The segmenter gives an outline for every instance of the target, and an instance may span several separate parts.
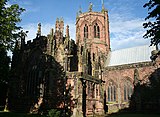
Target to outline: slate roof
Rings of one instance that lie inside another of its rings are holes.
[[[151,56],[151,52],[152,50],[156,50],[156,47],[154,46],[144,45],[145,46],[141,46],[129,48],[118,50],[110,52],[107,58],[107,60],[105,64],[105,67],[110,66],[116,66],[120,65],[129,64],[141,62],[146,62],[151,61],[150,56]]]

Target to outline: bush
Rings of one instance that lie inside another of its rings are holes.
[[[49,117],[60,117],[60,111],[59,111],[56,109],[51,109],[48,113]]]

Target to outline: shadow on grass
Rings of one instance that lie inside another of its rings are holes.
[[[42,115],[34,114],[18,113],[14,112],[8,112],[0,111],[0,117],[2,117],[47,117],[43,115],[43,116]]]
[[[104,117],[160,117],[160,113],[158,112],[144,111],[132,111],[134,110],[131,111],[130,109],[126,108],[127,109],[123,109],[116,113],[109,114]]]

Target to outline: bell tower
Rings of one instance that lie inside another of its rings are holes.
[[[96,69],[98,70],[97,66],[99,63],[99,61],[102,65],[104,61],[104,58],[108,53],[110,50],[110,43],[109,28],[109,24],[108,11],[104,8],[104,4],[102,7],[102,11],[100,12],[94,12],[92,9],[92,3],[90,3],[88,10],[88,12],[82,13],[83,12],[79,12],[77,13],[76,24],[76,42],[78,47],[79,65],[79,72],[82,72],[83,70],[83,65],[84,65],[86,62],[88,71],[87,71],[90,75],[94,75],[96,70]],[[84,62],[85,60],[85,63]]]

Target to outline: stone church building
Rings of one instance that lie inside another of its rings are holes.
[[[17,42],[13,55],[11,70],[12,70],[9,94],[11,98],[9,100],[9,108],[12,110],[25,111],[35,113],[45,109],[58,108],[62,110],[66,113],[70,110],[70,114],[76,117],[81,116],[85,116],[104,113],[105,111],[109,113],[115,112],[123,108],[128,107],[129,101],[134,90],[134,85],[140,82],[147,82],[149,76],[156,68],[150,58],[152,51],[157,49],[154,47],[150,47],[147,45],[113,51],[111,51],[110,43],[109,22],[108,12],[103,5],[102,10],[103,11],[97,12],[92,11],[92,5],[90,5],[89,10],[83,14],[81,10],[77,13],[76,22],[76,42],[70,38],[69,27],[67,24],[64,37],[64,23],[63,19],[57,19],[54,27],[47,36],[41,36],[41,24],[38,24],[37,37],[32,42],[30,41],[25,42],[25,38],[22,31],[22,37],[20,42]]]

